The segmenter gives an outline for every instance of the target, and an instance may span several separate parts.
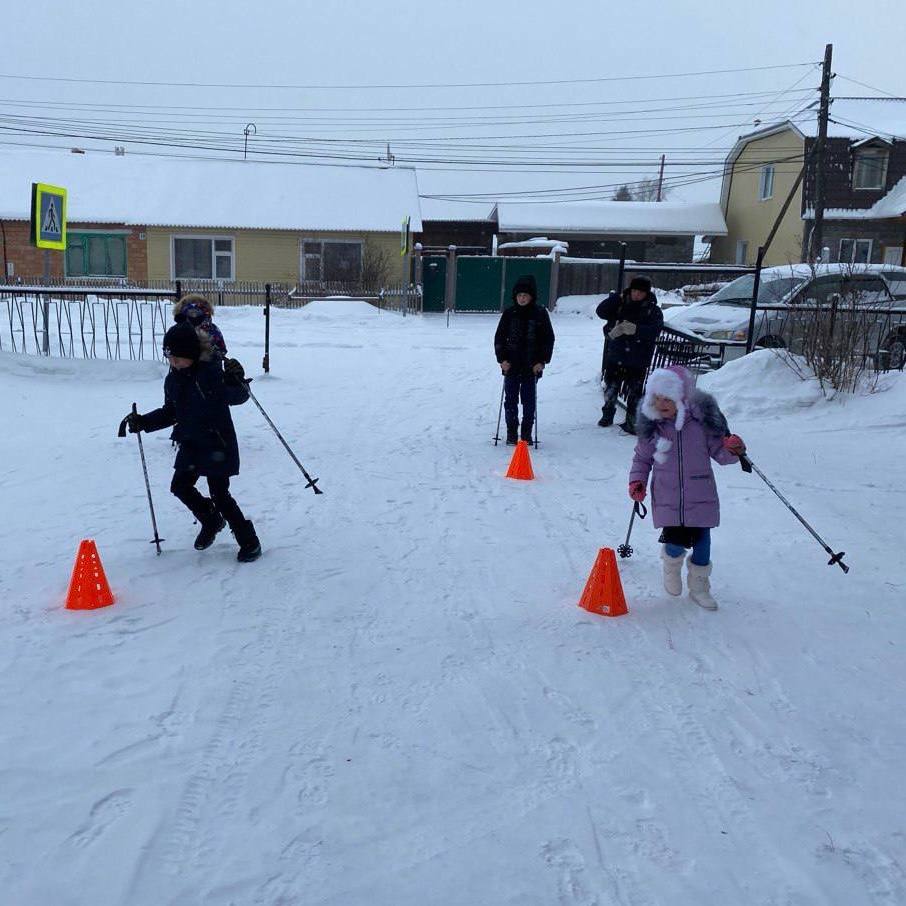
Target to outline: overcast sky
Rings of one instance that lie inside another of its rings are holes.
[[[376,164],[389,145],[396,164],[415,163],[424,194],[464,196],[483,203],[498,194],[557,189],[551,199],[609,198],[619,183],[655,176],[663,152],[669,197],[684,200],[717,200],[719,164],[739,134],[787,115],[815,98],[825,44],[834,44],[835,95],[906,95],[906,14],[901,0],[882,0],[860,7],[832,0],[815,5],[767,0],[747,6],[650,1],[635,5],[575,0],[563,8],[551,3],[463,0],[442,7],[340,0],[319,3],[264,0],[239,6],[211,0],[159,0],[141,5],[99,0],[79,4],[35,0],[6,10],[0,74],[0,147],[60,143],[108,150],[123,144],[129,153],[243,154],[247,123],[250,158]]]

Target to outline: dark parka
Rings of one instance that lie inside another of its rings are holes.
[[[495,355],[498,362],[508,361],[511,366],[510,374],[530,374],[535,364],[547,365],[551,360],[555,338],[547,310],[537,304],[537,291],[534,277],[529,276],[518,279],[513,289],[513,304],[502,313],[494,338]],[[529,305],[521,306],[515,301],[516,294],[527,291],[533,298]]]
[[[149,432],[175,426],[172,437],[179,447],[174,466],[175,471],[194,470],[204,476],[233,476],[238,474],[240,462],[238,444],[229,406],[242,404],[250,398],[245,383],[235,383],[225,376],[221,360],[211,354],[210,342],[203,338],[201,358],[188,368],[179,370],[171,368],[165,380],[164,389],[165,402],[162,407],[141,416],[142,429]]]
[[[649,291],[641,302],[633,302],[630,297],[630,289],[626,288],[622,293],[614,292],[597,306],[596,315],[607,322],[604,327],[605,338],[604,365],[640,369],[647,369],[653,358],[656,341],[663,327],[663,314],[653,293]],[[638,325],[634,335],[623,335],[611,340],[607,335],[619,321],[629,321]]]

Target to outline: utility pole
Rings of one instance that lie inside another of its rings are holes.
[[[657,189],[656,201],[661,203],[662,199],[663,179],[664,175],[665,159],[666,154],[662,154],[660,160],[660,165]]]
[[[815,189],[814,222],[809,250],[808,259],[812,261],[821,254],[823,246],[823,227],[825,203],[825,157],[830,100],[831,65],[833,44],[826,44],[820,92],[818,134],[815,151]]]

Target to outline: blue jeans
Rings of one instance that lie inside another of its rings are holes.
[[[710,562],[711,537],[709,528],[702,528],[698,540],[693,544],[690,562],[696,565],[707,566]],[[673,557],[681,557],[685,552],[685,548],[676,544],[666,543],[665,550],[668,556]]]

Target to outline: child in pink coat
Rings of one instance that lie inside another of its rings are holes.
[[[661,529],[664,588],[670,595],[682,594],[682,565],[689,547],[692,551],[687,564],[689,593],[694,602],[707,610],[716,610],[718,606],[710,591],[711,560],[710,555],[711,529],[719,525],[719,499],[710,460],[723,465],[737,463],[746,447],[740,437],[729,433],[726,420],[713,397],[695,388],[695,377],[681,365],[654,370],[648,377],[644,396],[639,406],[636,424],[638,438],[630,471],[629,494],[634,501],[644,500],[649,477],[651,481],[651,506],[654,526]]]

